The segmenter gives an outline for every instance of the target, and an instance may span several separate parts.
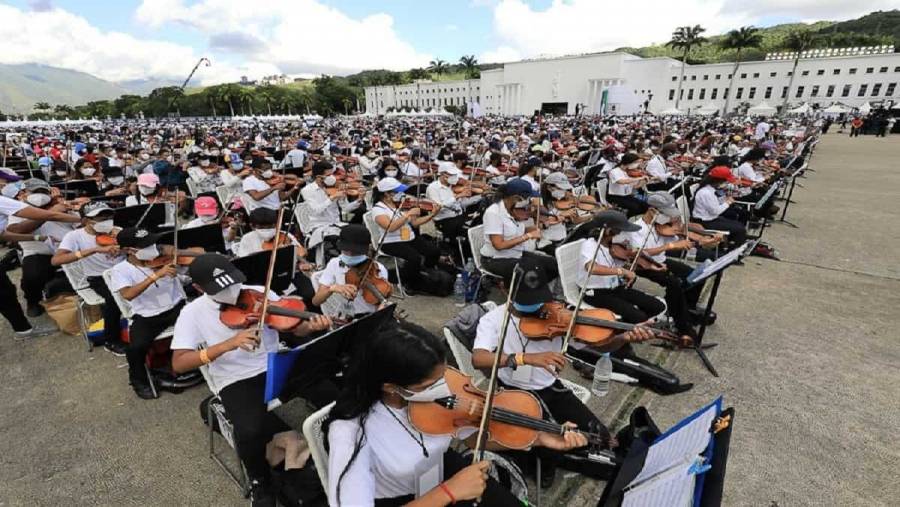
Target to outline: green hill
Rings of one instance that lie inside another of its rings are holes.
[[[7,113],[29,113],[36,102],[47,102],[52,105],[57,104],[81,104],[89,101],[114,98],[129,92],[126,88],[83,72],[36,64],[22,64],[14,65],[0,64],[0,111]]]

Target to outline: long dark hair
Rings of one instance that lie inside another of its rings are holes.
[[[436,336],[420,326],[405,321],[395,326],[381,329],[355,359],[340,393],[323,427],[326,436],[331,421],[357,419],[360,428],[351,458],[337,480],[336,501],[340,503],[341,482],[354,462],[366,441],[365,424],[374,404],[380,401],[383,395],[382,386],[386,383],[392,383],[404,387],[420,383],[430,375],[436,366],[445,362],[446,350],[444,343]]]

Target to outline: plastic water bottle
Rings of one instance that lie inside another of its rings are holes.
[[[464,281],[466,285],[465,292],[465,302],[470,303],[474,301],[475,297],[475,290],[478,285],[478,273],[476,273],[476,269],[474,263],[471,258],[466,263],[464,267]]]
[[[466,282],[463,278],[463,274],[457,274],[453,290],[453,295],[454,301],[456,306],[461,307],[465,305]]]
[[[599,358],[596,364],[591,389],[594,396],[603,397],[607,395],[609,391],[610,378],[612,371],[612,362],[609,353],[604,353],[600,359]]]

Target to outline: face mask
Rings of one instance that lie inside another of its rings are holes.
[[[174,156],[170,155],[165,158],[165,159],[167,162],[172,163],[174,162]]]
[[[210,150],[210,155],[214,156],[218,156],[220,155],[220,151],[218,150],[212,150],[211,152]]]
[[[236,303],[239,297],[242,288],[241,284],[234,284],[221,290],[215,294],[208,296],[213,300],[221,304],[232,305]]]
[[[147,153],[142,153],[141,155],[140,153],[140,158],[145,161],[150,159],[150,155]]]
[[[540,310],[544,303],[539,303],[527,305],[520,304],[515,302],[513,302],[514,309],[521,313],[527,314],[531,314],[535,313]]]
[[[124,177],[110,177],[108,180],[110,184],[116,186],[120,185],[124,183]]]
[[[231,167],[236,170],[240,170],[243,169],[243,164],[241,163],[233,163],[232,162]]]
[[[206,215],[200,217],[201,221],[205,223],[211,223],[216,221],[218,217],[215,215]]]
[[[655,223],[660,224],[667,224],[671,222],[671,217],[668,216],[663,214],[658,214],[655,218]]]
[[[96,170],[92,167],[85,167],[81,169],[81,173],[85,176],[91,176],[95,174]]]
[[[97,232],[103,234],[109,233],[113,230],[114,226],[114,222],[112,219],[108,219],[93,223],[93,229]]]
[[[327,186],[330,187],[335,185],[337,180],[335,176],[331,175],[324,177],[323,183]]]
[[[448,176],[448,183],[451,185],[455,185],[459,182],[460,178],[458,175]]]
[[[31,205],[38,207],[42,207],[48,204],[52,199],[50,195],[39,193],[34,193],[36,194],[31,194],[26,197],[26,202]]]
[[[433,384],[421,391],[416,392],[400,387],[397,392],[403,399],[409,402],[432,402],[439,399],[453,395],[446,383],[445,379],[441,378]]]
[[[552,189],[551,194],[554,199],[561,199],[565,197],[566,193],[564,190],[553,190]]]
[[[397,170],[386,170],[384,174],[388,177],[396,177],[398,172]]]
[[[403,199],[403,194],[401,193],[396,193],[392,195],[391,198],[393,202],[398,203],[402,201]]]
[[[275,235],[275,228],[268,228],[266,229],[256,229],[256,231],[261,238],[265,241],[271,240]]]
[[[267,179],[272,178],[273,174],[273,171],[269,170],[266,170],[262,172],[261,175],[264,179]]]
[[[144,261],[148,261],[154,259],[159,256],[159,252],[156,245],[150,245],[150,246],[140,249],[135,252],[135,257],[140,260]]]
[[[530,205],[529,204],[528,200],[520,200],[516,202],[515,202],[513,206],[515,208],[522,209],[526,208]]]
[[[355,266],[364,262],[369,258],[365,255],[354,255],[340,254],[340,260],[344,265],[351,266]]]
[[[210,163],[209,160],[201,160],[198,164],[202,167],[208,167]]]
[[[138,187],[140,194],[146,196],[151,195],[155,192],[156,188],[155,186],[151,187],[140,185]]]
[[[68,171],[62,170],[58,170],[54,172],[56,175],[61,177],[66,176],[67,172]]]

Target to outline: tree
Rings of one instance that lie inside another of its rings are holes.
[[[433,73],[439,75],[443,74],[447,72],[449,67],[449,64],[441,59],[437,59],[430,62],[429,70]]]
[[[684,73],[688,55],[692,49],[700,46],[707,41],[701,35],[706,29],[698,25],[694,25],[693,27],[689,26],[678,27],[673,33],[672,38],[666,45],[674,49],[682,50],[682,63],[676,96],[676,101],[675,108],[678,109],[681,97],[681,91],[684,77]]]
[[[728,114],[729,110],[729,104],[732,93],[733,82],[740,65],[741,52],[746,49],[753,48],[758,48],[762,42],[762,36],[757,28],[750,26],[745,26],[738,29],[729,31],[719,45],[725,50],[736,50],[734,67],[731,76],[723,110],[724,114]]]
[[[426,70],[421,68],[412,68],[408,73],[409,78],[414,80],[419,79],[424,79],[428,77],[428,74]]]
[[[474,55],[470,55],[466,56],[464,54],[459,61],[463,68],[465,72],[466,78],[473,79],[478,77],[478,62]]]
[[[32,107],[36,111],[47,111],[52,109],[51,105],[49,103],[45,102],[38,102]]]
[[[229,84],[223,85],[220,89],[220,95],[221,100],[228,103],[230,110],[231,116],[235,116],[234,101],[239,98],[240,87],[235,84]]]
[[[274,100],[277,93],[277,87],[269,85],[265,85],[257,89],[256,95],[263,101],[267,108],[268,115],[272,115],[271,105]]]
[[[787,110],[787,106],[794,80],[801,53],[815,47],[816,41],[812,32],[805,30],[797,30],[789,34],[784,41],[783,48],[794,53],[794,61],[787,89],[782,103],[781,110],[782,115]]]

